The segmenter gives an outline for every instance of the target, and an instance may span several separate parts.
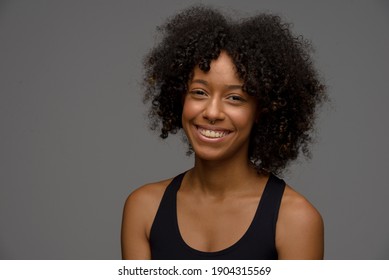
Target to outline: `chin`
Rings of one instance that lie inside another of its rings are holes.
[[[210,148],[203,148],[205,147],[197,148],[192,146],[193,150],[194,150],[194,154],[197,159],[208,161],[217,161],[221,160],[225,158],[225,153],[222,152],[222,151]]]

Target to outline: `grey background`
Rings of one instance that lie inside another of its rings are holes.
[[[123,203],[131,190],[145,183],[173,176],[190,167],[193,159],[185,156],[185,148],[178,136],[164,142],[146,128],[145,111],[140,95],[141,59],[154,42],[155,28],[168,16],[196,1],[83,1],[16,0],[0,2],[0,259],[120,259],[120,228]],[[295,163],[285,175],[286,180],[309,199],[320,211],[326,221],[326,259],[389,259],[388,181],[389,139],[388,126],[389,6],[386,1],[227,1],[215,0],[202,3],[211,3],[228,11],[238,10],[242,16],[251,15],[255,11],[270,11],[280,14],[287,21],[294,23],[294,31],[313,41],[316,51],[314,55],[316,63],[327,83],[333,103],[322,110],[318,123],[317,142],[313,147],[313,158],[309,161],[302,159]]]

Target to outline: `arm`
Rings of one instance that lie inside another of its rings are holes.
[[[283,200],[281,204],[279,216],[276,229],[276,243],[279,259],[323,259],[324,253],[324,227],[322,218],[318,211],[302,196],[290,188],[286,188]]]

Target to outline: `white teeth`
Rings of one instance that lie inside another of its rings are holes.
[[[199,130],[200,134],[209,138],[220,138],[225,136],[229,133],[226,131],[217,131],[202,129],[200,128]]]

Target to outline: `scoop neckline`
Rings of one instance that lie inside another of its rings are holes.
[[[254,226],[255,222],[259,217],[261,213],[261,209],[263,204],[264,197],[268,188],[270,180],[272,175],[270,174],[268,178],[262,193],[259,201],[253,218],[249,226],[242,236],[235,242],[231,245],[223,249],[216,251],[209,252],[196,249],[187,244],[183,238],[181,234],[180,229],[178,224],[177,205],[177,194],[181,186],[182,181],[186,173],[187,172],[183,172],[179,181],[178,187],[175,192],[174,197],[174,206],[173,204],[175,216],[174,222],[175,224],[175,230],[179,237],[179,241],[183,246],[186,249],[198,255],[207,256],[217,256],[225,254],[233,250],[239,246],[247,237]]]

